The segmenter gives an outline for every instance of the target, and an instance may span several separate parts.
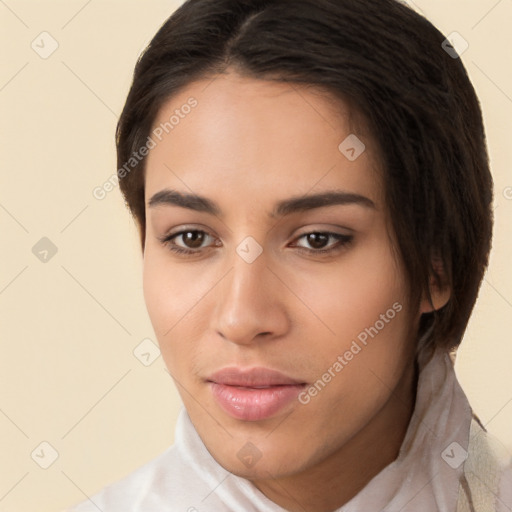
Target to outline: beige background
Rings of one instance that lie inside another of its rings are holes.
[[[117,187],[100,202],[91,193],[115,172],[114,128],[129,87],[135,59],[179,2],[153,0],[137,1],[78,0],[46,1],[0,0],[0,40],[3,61],[0,69],[1,151],[0,211],[2,264],[0,270],[1,351],[0,366],[0,512],[57,511],[84,498],[155,457],[171,443],[180,401],[160,357],[146,367],[132,353],[143,339],[154,338],[141,293],[141,261],[136,232]],[[510,323],[512,303],[511,239],[509,222],[512,212],[511,140],[512,76],[510,69],[512,1],[482,0],[468,1],[416,0],[414,5],[446,34],[457,30],[471,45],[462,57],[483,104],[496,190],[496,226],[492,259],[477,306],[456,363],[457,374],[473,406],[487,426],[512,451],[512,395]],[[42,263],[31,249],[45,236],[57,247],[57,253]],[[59,43],[57,51],[44,60],[31,47],[32,40],[40,52],[51,48],[49,36],[37,36],[45,30]],[[59,456],[47,470],[39,466],[51,462],[52,449],[39,443],[48,442]]]

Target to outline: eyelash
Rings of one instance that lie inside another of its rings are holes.
[[[316,255],[325,255],[331,253],[337,252],[348,246],[353,240],[353,236],[338,233],[322,231],[311,231],[301,235],[295,240],[299,240],[311,234],[325,235],[338,240],[338,242],[328,249],[310,249],[303,247],[296,247],[300,251],[298,252]],[[161,237],[158,237],[159,241],[174,253],[186,256],[191,256],[199,254],[202,249],[193,250],[184,248],[176,245],[173,241],[174,238],[187,233],[203,233],[211,237],[208,233],[202,230],[187,229],[173,234]]]

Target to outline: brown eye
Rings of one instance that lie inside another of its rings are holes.
[[[353,236],[330,232],[309,232],[311,233],[306,233],[300,236],[297,240],[305,240],[309,247],[299,244],[296,245],[300,251],[305,251],[311,254],[323,254],[338,251],[349,245],[353,241]],[[334,243],[329,243],[330,240],[334,240]]]
[[[206,233],[199,231],[186,231],[188,232],[183,232],[179,234],[182,238],[183,242],[187,248],[194,249],[200,248],[205,238]]]
[[[309,243],[312,248],[317,249],[322,249],[325,247],[329,240],[329,235],[324,233],[311,233],[306,235],[305,235],[308,243]]]
[[[199,254],[204,249],[208,248],[208,246],[203,246],[206,239],[214,237],[201,230],[195,230],[189,229],[187,230],[183,230],[179,232],[159,238],[160,242],[169,248],[172,252],[185,255],[190,255]],[[181,239],[181,243],[176,243],[175,239],[179,241]]]

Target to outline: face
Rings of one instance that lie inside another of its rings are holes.
[[[190,85],[163,107],[152,128],[156,129],[175,115],[180,118],[148,154],[145,183],[146,225],[143,277],[146,304],[163,356],[195,428],[213,457],[227,470],[250,479],[295,474],[312,468],[342,450],[377,417],[412,364],[411,324],[419,315],[409,309],[404,271],[394,257],[381,180],[371,139],[359,130],[354,139],[347,106],[309,88],[244,78],[232,73]]]

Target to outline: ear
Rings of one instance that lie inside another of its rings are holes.
[[[432,305],[428,299],[425,293],[423,294],[420,305],[420,314],[428,313],[441,308],[448,302],[451,296],[451,291],[450,287],[446,282],[446,275],[442,260],[435,256],[432,261],[433,269],[440,279],[440,284],[434,275],[431,275],[429,281],[429,287],[432,303]]]

